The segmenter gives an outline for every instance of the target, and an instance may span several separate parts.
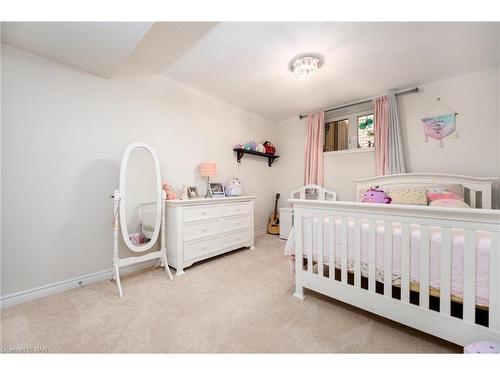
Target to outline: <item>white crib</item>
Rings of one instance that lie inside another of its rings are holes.
[[[466,209],[419,206],[371,204],[320,200],[290,199],[294,209],[295,241],[295,297],[304,299],[304,288],[313,290],[336,299],[463,346],[475,341],[500,339],[500,210],[491,210],[492,183],[498,179],[436,174],[403,174],[378,177],[357,181],[357,196],[371,186],[405,185],[410,186],[434,186],[452,184],[461,184],[465,190],[466,201],[474,208]],[[489,291],[487,313],[487,325],[476,323],[476,255],[478,232],[489,237]],[[464,230],[463,297],[461,301],[463,314],[461,318],[451,315],[452,230]],[[430,308],[429,303],[432,291],[429,284],[430,262],[430,230],[440,230],[439,277],[439,312]],[[419,264],[418,304],[410,300],[410,293],[413,289],[410,280],[410,229],[418,226],[420,235]],[[393,243],[393,230],[396,226],[400,228],[400,299],[393,297]],[[376,246],[377,226],[383,226],[383,290],[377,290],[376,267]],[[368,231],[367,281],[367,287],[362,287],[361,256],[361,226]],[[348,224],[354,232],[354,269],[348,270]],[[340,236],[340,264],[335,265],[335,245],[325,247],[324,243],[335,243],[334,236]],[[328,224],[332,226],[328,231],[329,241],[324,241]],[[334,230],[335,223],[340,221],[340,231]],[[336,269],[340,276],[335,278]]]
[[[309,184],[291,192],[290,197],[292,199],[302,199],[325,200],[336,200],[336,192],[322,187],[318,185],[313,184]],[[280,239],[288,239],[293,226],[293,207],[280,207]]]
[[[317,200],[336,201],[336,192],[322,187],[318,185],[312,184],[308,184],[296,190],[291,192],[291,199],[308,199]]]

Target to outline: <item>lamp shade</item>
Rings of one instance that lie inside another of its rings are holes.
[[[203,177],[214,177],[216,174],[216,163],[203,163],[199,165],[200,175]]]

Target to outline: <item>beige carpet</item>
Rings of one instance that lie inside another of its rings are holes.
[[[114,283],[105,281],[6,309],[1,312],[1,344],[2,348],[46,346],[49,352],[139,352],[266,353],[334,352],[423,353],[461,352],[461,348],[312,292],[306,292],[306,298],[303,302],[292,297],[293,281],[287,260],[283,255],[284,242],[274,236],[267,235],[257,238],[255,250],[241,250],[192,266],[185,274],[169,282],[163,270],[150,268],[124,276],[122,281],[125,295],[122,299],[117,297]]]

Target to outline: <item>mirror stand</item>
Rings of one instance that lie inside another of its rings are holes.
[[[120,199],[121,201],[120,191],[115,189],[112,196],[113,202],[113,255],[112,264],[113,274],[111,280],[116,282],[117,290],[120,297],[123,297],[123,293],[120,280],[120,267],[123,267],[155,259],[160,260],[156,267],[164,267],[165,270],[170,280],[174,280],[169,268],[166,254],[165,237],[165,206],[166,194],[162,190],[161,219],[160,250],[151,252],[144,255],[124,258],[119,258],[118,245],[119,219]]]

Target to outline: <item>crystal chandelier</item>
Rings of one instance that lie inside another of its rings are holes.
[[[291,61],[290,66],[290,70],[293,74],[296,79],[304,81],[309,79],[318,73],[320,66],[320,58],[313,56],[303,56],[295,58]]]

